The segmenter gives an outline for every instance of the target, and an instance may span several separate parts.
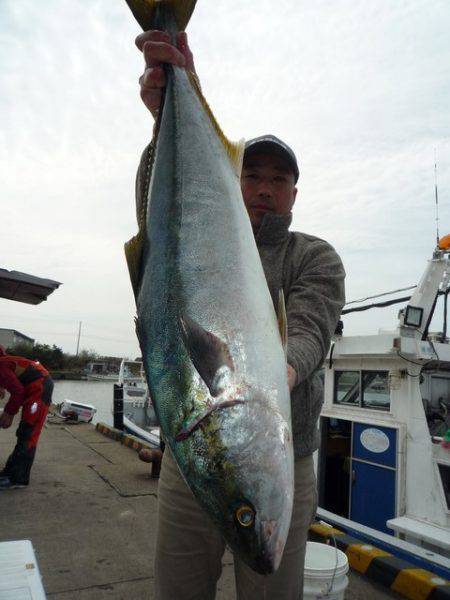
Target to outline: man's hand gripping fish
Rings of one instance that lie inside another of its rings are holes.
[[[286,360],[278,324],[239,185],[243,144],[234,145],[225,138],[202,95],[194,76],[182,68],[166,65],[167,88],[156,126],[147,204],[139,217],[139,232],[125,247],[137,308],[137,330],[150,392],[164,436],[186,481],[200,504],[219,528],[228,545],[254,570],[264,575],[278,569],[290,525],[293,497],[293,459],[289,393],[286,375]],[[194,9],[196,0],[126,0],[143,30],[160,29],[174,35],[185,28]],[[281,331],[287,330],[282,294],[279,303]]]

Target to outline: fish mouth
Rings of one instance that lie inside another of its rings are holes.
[[[253,568],[258,574],[263,575],[269,575],[275,573],[278,568],[281,561],[281,558],[270,552],[269,552],[256,558]]]
[[[258,558],[255,566],[255,570],[258,574],[263,575],[269,575],[273,574],[276,570],[276,568],[272,557],[267,556]]]
[[[262,554],[256,558],[256,564],[258,572],[265,575],[274,573],[279,567],[283,553],[284,545],[281,541],[279,536],[280,532],[280,528],[278,522],[274,520],[269,520],[261,522],[261,533],[264,544],[264,550]]]

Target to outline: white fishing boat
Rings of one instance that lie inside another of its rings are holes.
[[[111,364],[107,361],[92,361],[86,364],[85,371],[85,376],[88,381],[101,381],[105,382],[112,381],[116,381],[118,376],[117,373],[117,364]]]
[[[321,445],[316,457],[319,493],[319,517],[343,529],[384,547],[389,546],[419,564],[432,565],[437,573],[448,578],[450,573],[450,388],[450,346],[447,334],[447,301],[450,290],[450,236],[445,236],[440,242],[410,298],[402,298],[406,307],[400,310],[398,323],[393,331],[366,336],[336,336],[331,346],[324,369],[325,398],[320,421]],[[439,295],[444,297],[443,331],[436,333],[429,331]]]
[[[123,410],[119,417],[121,427],[127,432],[140,438],[158,448],[160,444],[160,437],[159,428],[145,378],[142,362],[136,361],[123,360],[120,365],[118,381],[114,388],[114,402],[117,407],[117,401],[122,402]]]
[[[88,374],[85,376],[88,381],[112,382],[116,381],[117,379],[117,374],[115,373],[103,374],[99,374],[91,373],[93,374]]]

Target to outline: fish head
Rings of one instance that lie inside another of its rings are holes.
[[[227,449],[224,459],[229,466],[228,479],[219,482],[227,516],[221,523],[221,529],[232,550],[255,571],[261,574],[269,574],[276,571],[281,560],[290,525],[293,500],[293,460],[292,437],[290,425],[281,415],[277,405],[266,391],[248,388],[239,396],[245,400],[228,409],[226,414],[221,414],[221,436],[223,444]]]

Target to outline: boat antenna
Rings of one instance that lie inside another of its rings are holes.
[[[435,149],[435,159],[434,163],[435,185],[435,195],[436,217],[436,240],[437,248],[439,248],[439,210],[438,197],[437,176],[437,165],[436,150],[436,146]]]

